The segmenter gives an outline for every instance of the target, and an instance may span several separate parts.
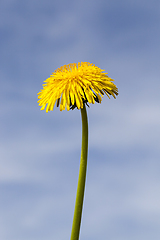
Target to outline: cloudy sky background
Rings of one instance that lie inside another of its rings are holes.
[[[37,101],[37,93],[42,87],[42,83],[57,68],[67,63],[86,61],[96,64],[100,68],[105,69],[109,76],[114,79],[119,89],[119,95],[116,100],[104,97],[101,104],[92,105],[87,109],[89,118],[89,152],[87,180],[80,240],[89,240],[105,239],[114,240],[159,240],[160,236],[160,95],[160,4],[159,0],[133,1],[124,0],[120,1],[92,0],[75,1],[71,0],[22,0],[2,0],[0,4],[0,77],[1,81],[0,96],[1,107],[0,116],[1,121],[0,158],[0,240],[64,240],[70,238],[79,167],[81,140],[81,119],[79,110],[60,112],[58,108],[51,112],[40,111]]]

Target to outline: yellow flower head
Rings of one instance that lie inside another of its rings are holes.
[[[94,104],[96,100],[96,102],[101,103],[104,92],[110,99],[109,95],[112,95],[115,99],[118,94],[118,90],[116,86],[113,82],[114,80],[108,77],[107,74],[102,72],[105,71],[99,68],[93,64],[86,62],[82,62],[77,64],[73,63],[63,66],[54,71],[50,77],[44,81],[43,88],[38,94],[38,102],[41,107],[41,110],[44,110],[47,104],[46,112],[53,110],[56,100],[57,102],[57,108],[60,104],[60,111],[67,109],[67,110],[74,109],[76,106],[78,109],[83,108],[83,104],[91,103]]]

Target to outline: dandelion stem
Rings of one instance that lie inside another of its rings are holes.
[[[85,104],[81,110],[82,126],[82,138],[81,157],[80,163],[79,176],[77,190],[77,194],[76,198],[75,209],[74,213],[72,229],[71,236],[70,240],[78,240],[79,238],[80,229],[82,212],[83,205],[83,201],[85,188],[85,184],[87,167],[87,163],[88,147],[88,122],[86,109]]]

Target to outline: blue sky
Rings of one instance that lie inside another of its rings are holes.
[[[105,239],[116,240],[159,240],[160,232],[160,145],[160,70],[159,66],[160,50],[160,2],[156,0],[139,1],[95,0],[70,1],[32,0],[7,0],[0,3],[0,53],[1,63],[0,73],[1,83],[0,96],[1,108],[0,115],[1,119],[0,158],[0,240],[49,240],[54,239],[63,240],[70,237],[78,175],[81,141],[81,119],[79,110],[60,112],[58,108],[51,112],[40,111],[37,101],[37,94],[42,87],[42,83],[54,70],[63,65],[75,62],[87,61],[95,64],[108,72],[109,77],[113,78],[119,89],[119,95],[116,100],[104,97],[101,104],[90,105],[88,109],[89,125],[89,153],[87,179],[81,232],[80,239],[87,240]]]

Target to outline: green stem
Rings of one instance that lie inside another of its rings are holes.
[[[85,184],[87,165],[88,146],[88,122],[86,109],[85,104],[84,105],[83,109],[81,109],[82,127],[82,138],[81,157],[80,163],[79,176],[77,190],[77,194],[76,198],[75,209],[74,213],[72,229],[71,236],[70,240],[78,240],[79,238],[80,229],[82,212],[83,205],[83,201],[85,188]]]

